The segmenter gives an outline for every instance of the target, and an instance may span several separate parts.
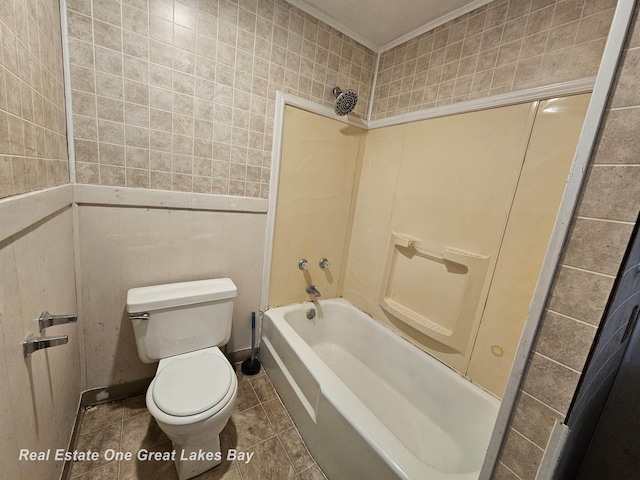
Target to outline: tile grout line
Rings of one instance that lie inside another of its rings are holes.
[[[566,417],[566,414],[562,414],[561,412],[554,408],[549,405],[532,394],[521,389],[520,393],[525,395],[529,397],[544,406],[556,413],[563,418]]]
[[[500,462],[503,466],[506,469],[515,476],[518,480],[522,480],[522,478],[518,475],[505,464],[504,462],[500,461]]]
[[[579,375],[583,372],[577,370],[562,363],[548,356],[541,353],[534,349],[533,353],[538,355],[552,362],[557,365],[561,366]]]
[[[591,274],[610,279],[615,279],[616,277],[615,275],[607,274],[602,273],[587,269],[578,267],[571,266],[563,263],[559,266],[566,268]]]
[[[581,220],[588,220],[590,221],[601,222],[619,224],[623,225],[634,226],[635,222],[619,220],[610,219],[594,217],[591,217],[583,215],[577,215],[576,219],[577,218]],[[597,164],[597,166],[605,166],[609,167],[624,166],[640,166],[640,164]],[[596,164],[593,165],[596,166]]]
[[[547,308],[546,311],[547,311],[554,314],[555,315],[565,318],[565,319],[574,321],[583,325],[592,327],[597,330],[598,326],[588,322],[559,312],[550,308]]]

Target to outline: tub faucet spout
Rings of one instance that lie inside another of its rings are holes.
[[[320,297],[322,295],[321,294],[314,285],[310,284],[311,285],[307,285],[306,290],[307,293],[316,297]]]

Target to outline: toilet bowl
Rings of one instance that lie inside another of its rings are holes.
[[[127,307],[134,329],[139,357],[145,363],[159,361],[155,376],[147,390],[146,405],[159,426],[172,441],[174,452],[173,457],[179,479],[184,480],[194,477],[220,464],[222,459],[219,436],[230,418],[237,397],[237,380],[234,369],[218,347],[227,343],[230,337],[233,300],[238,292],[231,279],[215,279],[137,288],[128,291]]]
[[[160,427],[172,441],[175,452],[175,464],[180,480],[191,478],[220,464],[222,459],[219,436],[230,418],[235,403],[237,392],[237,379],[232,367],[218,348],[214,347],[208,349],[175,356],[160,361],[156,374],[149,387],[146,396],[146,406]]]

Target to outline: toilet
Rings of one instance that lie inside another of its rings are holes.
[[[238,290],[230,278],[213,279],[135,288],[127,292],[127,309],[133,325],[139,358],[146,363],[159,362],[156,373],[147,391],[145,404],[159,426],[172,441],[175,453],[174,460],[180,480],[192,478],[221,463],[220,434],[230,418],[236,400],[237,380],[234,370],[219,348],[229,341],[231,333],[233,302]]]

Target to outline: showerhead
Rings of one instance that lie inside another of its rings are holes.
[[[336,97],[335,113],[340,116],[343,116],[351,112],[355,107],[357,103],[358,99],[358,95],[356,91],[351,89],[344,91],[338,87],[334,87],[332,91]]]

